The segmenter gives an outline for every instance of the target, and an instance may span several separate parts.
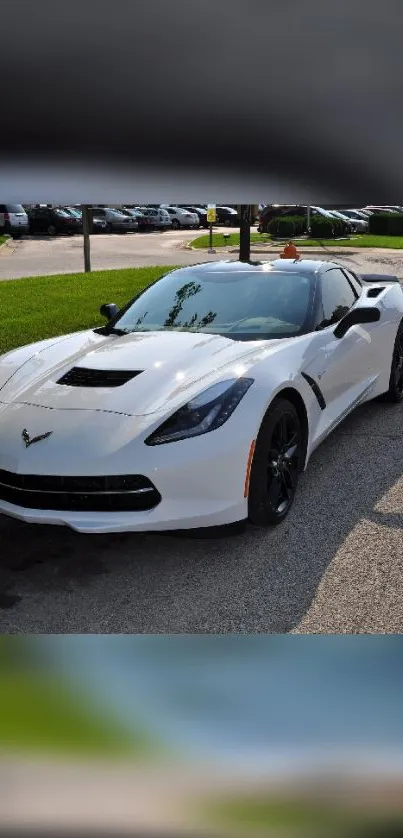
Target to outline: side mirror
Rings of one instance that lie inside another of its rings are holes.
[[[339,322],[334,330],[334,336],[337,338],[343,338],[349,329],[355,325],[378,322],[380,319],[380,312],[378,308],[374,307],[365,307],[361,308],[359,307],[348,312]]]
[[[112,303],[110,304],[105,304],[101,306],[100,311],[101,316],[105,317],[105,318],[110,321],[118,314],[119,310],[118,306]]]

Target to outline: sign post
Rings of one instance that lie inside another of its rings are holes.
[[[90,242],[91,211],[88,205],[82,205],[83,238],[84,250],[84,269],[85,273],[91,272]]]
[[[217,252],[213,249],[213,225],[216,221],[216,204],[209,204],[207,208],[207,222],[209,223],[210,241],[209,253],[213,253]]]
[[[311,207],[309,206],[307,206],[307,234],[309,237],[310,233],[310,225]]]

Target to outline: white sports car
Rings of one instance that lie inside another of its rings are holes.
[[[0,511],[28,522],[66,525],[81,532],[188,530],[234,524],[248,520],[260,526],[280,523],[291,509],[299,477],[315,447],[358,405],[381,395],[397,403],[403,398],[403,293],[397,277],[377,276],[361,278],[332,262],[279,260],[267,263],[216,262],[174,270],[143,291],[120,312],[112,303],[100,309],[109,322],[106,326],[51,339],[15,350],[0,358]]]

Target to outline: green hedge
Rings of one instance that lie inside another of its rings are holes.
[[[283,215],[285,216],[276,217],[271,220],[268,225],[267,230],[273,237],[284,238],[293,238],[301,235],[306,232],[306,219],[299,216],[291,216]]]
[[[271,220],[268,225],[267,230],[274,238],[287,238],[292,239],[300,236],[306,233],[306,218],[299,216],[285,216],[276,217]],[[342,220],[337,218],[331,219],[324,216],[316,215],[312,215],[310,220],[311,234],[312,238],[319,239],[340,238],[348,234],[347,228]]]
[[[403,234],[403,214],[388,214],[375,214],[369,218],[369,233],[377,235],[402,236]]]
[[[337,218],[331,219],[324,216],[315,215],[310,219],[311,237],[315,239],[342,238],[346,233],[346,229],[343,221]]]

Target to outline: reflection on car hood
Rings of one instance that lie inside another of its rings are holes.
[[[135,333],[122,336],[104,336],[91,331],[71,335],[50,344],[35,354],[35,347],[18,350],[0,360],[0,403],[26,403],[50,408],[67,409],[103,410],[138,416],[162,411],[181,403],[223,377],[231,378],[246,374],[253,364],[275,349],[280,340],[252,342],[234,341],[228,338],[212,335],[181,332],[161,332]],[[59,385],[59,380],[74,367],[103,371],[133,371],[140,373],[120,387],[88,387]]]

